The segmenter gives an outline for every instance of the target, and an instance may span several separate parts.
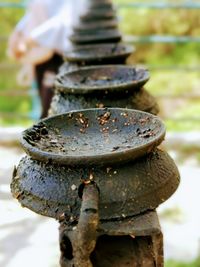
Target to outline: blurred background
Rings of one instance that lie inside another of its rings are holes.
[[[117,7],[120,27],[124,37],[124,41],[130,43],[137,49],[129,59],[129,64],[136,64],[148,66],[152,77],[145,87],[152,94],[156,97],[160,107],[160,115],[167,127],[167,133],[166,140],[163,145],[174,159],[178,166],[181,174],[181,185],[173,197],[159,208],[160,221],[163,229],[165,244],[166,267],[200,267],[200,212],[199,208],[200,198],[200,68],[200,1],[162,1],[150,0],[146,1],[130,0],[113,0]],[[58,241],[57,223],[50,219],[44,218],[33,213],[26,209],[22,209],[18,203],[12,199],[9,186],[13,167],[22,156],[23,152],[18,144],[18,139],[22,130],[33,124],[38,118],[40,113],[39,109],[40,105],[36,88],[17,84],[16,77],[20,66],[8,59],[6,55],[7,41],[12,30],[24,13],[25,1],[15,0],[0,0],[0,111],[0,267],[22,266],[53,267],[57,266],[59,252]]]

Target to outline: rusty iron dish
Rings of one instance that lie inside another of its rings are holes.
[[[90,5],[89,7],[88,5],[88,13],[85,14],[96,13],[100,14],[104,12],[107,13],[107,12],[109,13],[116,14],[116,9],[114,5],[102,5],[98,6],[94,5]]]
[[[75,37],[75,35],[79,36],[83,36],[87,35],[85,36],[91,35],[95,35],[97,33],[101,33],[103,30],[103,32],[107,31],[105,32],[109,31],[113,31],[113,29],[101,28],[99,29],[98,27],[97,29],[93,29],[77,30],[78,29],[74,30],[73,36],[74,35]],[[116,29],[114,29],[114,31],[119,31]]]
[[[88,11],[84,14],[80,16],[81,20],[82,18],[93,17],[97,17],[97,19],[101,18],[102,17],[108,19],[106,18],[111,18],[115,17],[116,13],[116,10],[112,7],[111,6],[109,7],[101,6],[101,8],[95,7],[96,6],[91,7],[91,5],[88,9]]]
[[[166,152],[157,149],[144,157],[140,158],[133,162],[115,166],[107,165],[101,167],[95,166],[90,167],[86,165],[82,167],[78,167],[61,166],[50,162],[46,163],[34,160],[27,156],[20,161],[19,165],[13,173],[13,178],[11,188],[13,196],[18,199],[22,205],[40,214],[58,219],[64,212],[68,218],[78,218],[80,213],[81,201],[78,195],[79,190],[81,184],[81,180],[93,178],[99,189],[100,193],[99,209],[100,219],[105,220],[128,217],[139,214],[147,210],[153,210],[160,204],[168,199],[175,191],[179,184],[180,177],[176,166],[174,162]],[[110,234],[115,228],[119,230],[119,221],[114,222],[110,223]]]
[[[77,70],[66,73],[58,74],[55,82],[55,86],[57,90],[63,92],[67,92],[75,94],[85,94],[100,91],[117,92],[121,91],[122,92],[128,90],[132,91],[142,87],[149,79],[149,74],[148,70],[140,68],[130,66],[120,65],[99,65],[101,66],[81,67]]]
[[[64,60],[71,62],[90,64],[93,62],[99,62],[103,63],[109,61],[122,60],[123,61],[134,52],[134,47],[130,45],[123,44],[119,44],[113,43],[115,44],[87,45],[86,45],[68,52],[64,53]]]
[[[69,38],[73,43],[78,44],[86,44],[101,43],[105,43],[118,42],[120,41],[122,37],[119,31],[114,29],[110,29],[112,30],[97,30],[94,34],[94,32],[86,34],[72,34]]]
[[[21,139],[21,143],[25,151],[34,159],[46,162],[51,161],[55,163],[69,165],[94,165],[111,164],[133,160],[150,152],[161,143],[165,135],[165,126],[159,118],[151,114],[135,110],[115,108],[107,109],[91,109],[71,112],[51,117],[43,120],[31,128],[24,131]]]
[[[116,20],[100,20],[102,21],[94,22],[83,22],[80,24],[74,27],[74,30],[81,31],[86,32],[84,31],[93,30],[97,30],[112,29],[116,29],[118,26],[118,21]]]
[[[113,4],[111,2],[107,2],[106,1],[102,2],[94,2],[89,5],[90,10],[91,9],[95,8],[96,9],[108,9],[113,8]]]
[[[89,10],[91,11],[86,14],[81,16],[80,20],[82,21],[80,22],[91,22],[96,21],[94,22],[101,20],[111,20],[116,18],[116,13],[114,11],[110,10]]]
[[[82,36],[87,35],[85,36],[91,35],[95,35],[97,31],[98,32],[102,32],[103,30],[103,32],[112,30],[114,29],[103,28],[104,27],[100,28],[96,27],[98,28],[90,29],[85,29],[77,30],[79,29],[74,30],[73,36],[74,35]],[[78,45],[76,43],[75,47],[79,46]],[[116,27],[115,31],[118,30]],[[84,46],[80,44],[79,47],[80,46]],[[96,45],[96,43],[93,44]]]

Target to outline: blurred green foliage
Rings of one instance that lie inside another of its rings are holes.
[[[17,74],[20,67],[15,62],[11,62],[8,58],[6,54],[7,44],[7,40],[14,27],[19,20],[24,14],[24,10],[19,8],[0,8],[1,23],[0,26],[0,43],[1,41],[0,50],[0,63],[7,66],[0,69],[0,93],[5,93],[12,90],[14,92],[24,89],[25,96],[12,96],[9,94],[8,96],[4,95],[0,95],[0,112],[8,112],[9,116],[4,117],[0,116],[0,124],[4,124],[8,125],[15,124],[26,124],[30,122],[30,120],[23,120],[15,116],[15,113],[19,113],[26,114],[30,111],[31,106],[30,102],[30,98],[27,94],[28,92],[28,88],[22,88],[17,84],[16,79]],[[12,63],[14,65],[11,67],[7,67],[8,63]],[[21,1],[11,1],[14,3],[18,3]],[[12,2],[10,1],[3,1],[6,2]]]
[[[120,19],[120,28],[123,34],[138,35],[175,35],[179,36],[184,35],[199,36],[200,32],[200,10],[174,9],[164,9],[160,10],[154,9],[121,8],[118,12]],[[148,66],[191,66],[200,65],[200,44],[195,43],[177,44],[163,44],[159,43],[153,44],[136,44],[136,51],[128,61],[132,64],[144,64]],[[188,93],[199,94],[200,75],[199,71],[192,72],[171,70],[172,71],[160,70],[151,70],[151,78],[145,87],[156,97],[162,95],[179,95]],[[177,98],[158,97],[158,101],[160,105],[163,118],[172,116],[178,119],[181,117],[191,117],[200,115],[200,99],[190,100],[178,99],[177,105]],[[0,8],[1,21],[0,30],[2,38],[0,39],[1,43],[0,50],[0,62],[9,62],[5,52],[7,44],[6,38],[11,32],[14,26],[25,11],[22,9]],[[24,97],[14,96],[12,97],[0,96],[0,111],[27,114],[31,108],[31,101],[29,96]],[[10,69],[0,70],[0,90],[7,90],[11,89],[16,90],[21,89],[16,83],[17,65],[15,69]],[[180,131],[187,130],[200,130],[200,122],[196,120],[191,121],[175,120],[165,120],[168,130],[176,130]],[[25,120],[17,119],[13,118],[0,119],[0,123],[21,123]],[[137,1],[139,0],[113,0],[114,3],[130,3],[134,2],[141,3],[149,3],[149,0]],[[22,2],[19,0],[11,1],[17,3]],[[173,4],[174,1],[167,0]],[[184,2],[180,0],[175,3]],[[27,92],[27,88],[23,88]],[[7,0],[6,2],[12,2]]]
[[[198,259],[192,262],[187,263],[174,261],[172,260],[168,261],[165,263],[165,267],[200,267],[200,259]]]
[[[189,71],[180,71],[173,67],[200,66],[200,43],[176,43],[172,44],[154,43],[148,43],[144,44],[136,44],[136,51],[129,60],[128,62],[146,64],[151,67],[158,66],[162,67],[165,66],[172,67],[172,71],[162,70],[151,71],[151,80],[146,84],[146,88],[156,97],[163,95],[171,95],[193,94],[199,95],[200,75],[199,69],[193,72]],[[121,19],[120,28],[123,33],[130,35],[142,36],[157,35],[192,36],[197,38],[200,33],[200,10],[176,9],[153,9],[123,8],[118,12]],[[193,99],[167,98],[158,98],[161,110],[161,116],[177,118],[174,120],[169,119],[165,120],[168,130],[177,131],[200,130],[200,120],[190,120],[190,118],[199,117],[200,111],[200,98]],[[151,1],[123,0],[114,0],[115,3],[148,3]],[[183,2],[185,1],[176,1],[176,4]],[[177,120],[181,118],[185,118],[185,120]],[[175,1],[164,1],[173,3]],[[160,3],[162,1],[156,1]]]

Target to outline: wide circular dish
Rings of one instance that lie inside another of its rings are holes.
[[[68,52],[64,53],[64,60],[66,60],[70,62],[82,63],[83,62],[88,63],[92,62],[108,60],[113,59],[126,59],[134,50],[133,46],[128,45],[124,44],[119,44],[113,43],[115,44],[87,45],[86,45]]]
[[[97,30],[112,29],[116,29],[118,26],[118,21],[116,20],[100,20],[102,21],[94,22],[83,22],[80,24],[74,27],[74,30],[81,31],[86,32],[84,31],[93,30]]]
[[[73,36],[79,36],[77,37],[86,36],[92,36],[98,34],[100,34],[102,32],[106,32],[106,35],[108,31],[113,31],[117,32],[117,29],[114,29],[100,28],[101,29],[97,28],[95,29],[91,29],[79,30],[75,29],[77,30],[74,30]],[[95,44],[93,45],[99,45],[97,44],[99,43]]]
[[[134,90],[143,86],[149,79],[149,73],[146,69],[129,66],[123,65],[100,65],[102,66],[81,67],[77,70],[68,72],[66,73],[58,74],[55,83],[55,88],[59,91],[68,93],[66,92],[77,94],[85,94],[93,92],[102,91],[109,91],[107,92],[117,91]]]
[[[80,18],[82,22],[86,22],[95,21],[95,22],[101,20],[111,20],[116,18],[116,13],[114,11],[108,10],[92,10],[86,14],[81,16]]]
[[[25,151],[34,159],[45,162],[50,162],[66,165],[91,165],[114,164],[121,162],[131,161],[150,152],[161,143],[165,135],[165,126],[159,118],[151,114],[135,110],[115,108],[107,109],[92,109],[70,112],[45,119],[32,127],[24,131],[21,139],[21,143]]]
[[[84,44],[103,43],[118,42],[120,41],[122,37],[119,31],[111,29],[111,30],[98,30],[94,33],[95,32],[84,34],[72,34],[69,38],[73,43],[78,44]]]
[[[82,19],[82,18],[93,17],[97,17],[97,19],[103,17],[108,18],[112,18],[116,16],[116,11],[113,6],[106,7],[104,6],[99,7],[101,8],[93,6],[89,6],[87,12],[79,17]]]
[[[116,14],[116,7],[113,5],[89,5],[88,8],[88,13],[92,13],[93,14],[98,12],[99,14],[105,12],[111,12],[109,13],[113,12],[111,13]],[[87,14],[86,12],[85,14]]]
[[[92,9],[108,9],[113,8],[113,4],[110,2],[104,2],[106,1],[102,2],[94,2],[93,0],[93,3],[90,3],[89,8]]]

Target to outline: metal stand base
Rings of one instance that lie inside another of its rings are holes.
[[[91,262],[85,267],[139,267],[164,267],[163,258],[163,239],[157,215],[155,211],[152,211],[139,216],[135,216],[131,218],[118,221],[101,222],[97,232],[97,242],[94,250],[90,256]],[[75,266],[73,258],[73,247],[75,230],[64,222],[60,225],[60,240],[61,256],[60,261],[61,267],[83,267],[81,266]]]

